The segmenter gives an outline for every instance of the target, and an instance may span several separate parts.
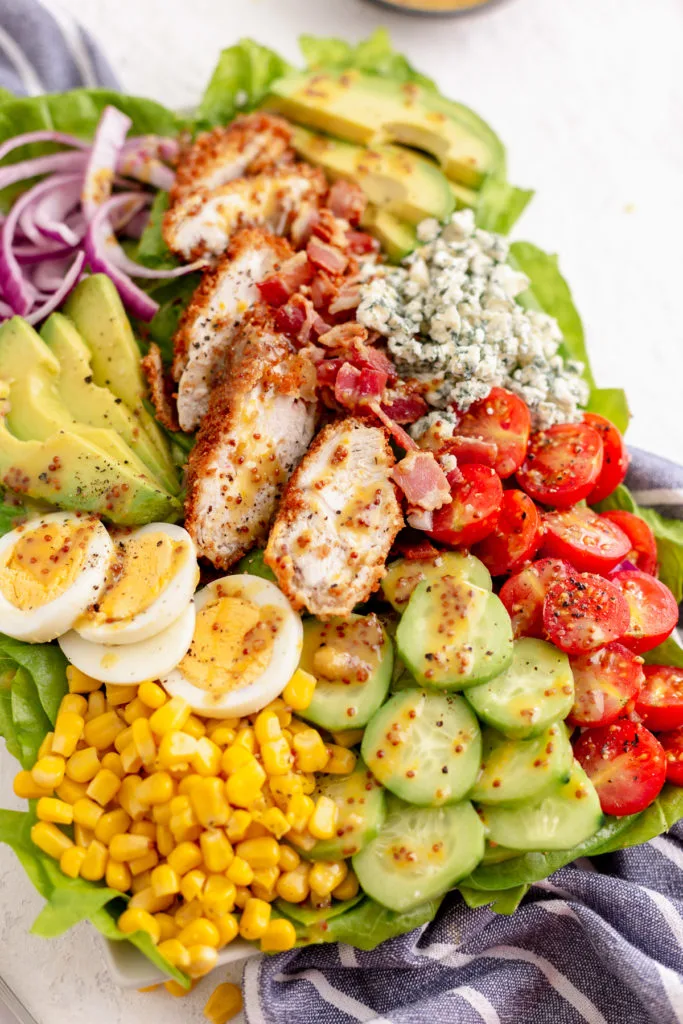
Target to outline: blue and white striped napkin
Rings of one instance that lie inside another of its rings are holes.
[[[513,917],[499,917],[486,908],[468,909],[457,894],[447,899],[434,922],[405,936],[388,941],[372,952],[360,952],[347,945],[325,945],[247,961],[244,974],[245,1014],[251,1024],[496,1024],[683,1024],[683,822],[668,833],[640,847],[575,863],[534,885]],[[22,95],[93,85],[116,86],[116,78],[88,35],[67,16],[31,0],[2,0],[0,7],[0,85]],[[639,504],[657,508],[662,514],[683,519],[683,469],[665,460],[633,448],[629,484]]]

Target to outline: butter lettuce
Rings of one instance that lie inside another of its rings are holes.
[[[5,739],[9,751],[27,768],[32,767],[42,740],[54,723],[60,702],[67,689],[65,670],[66,660],[56,645],[34,645],[22,643],[0,634],[0,735]]]
[[[355,69],[364,73],[390,79],[400,83],[413,83],[436,93],[437,88],[433,80],[416,70],[404,55],[397,52],[392,46],[389,34],[385,28],[379,28],[366,39],[354,45],[340,38],[303,35],[298,39],[308,70],[333,71],[341,71]]]
[[[197,108],[196,117],[199,126],[204,127],[227,123],[241,111],[254,109],[265,97],[272,82],[292,70],[291,65],[274,51],[246,38],[222,51],[215,69]]]

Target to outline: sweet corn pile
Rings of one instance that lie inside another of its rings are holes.
[[[219,949],[240,936],[268,952],[289,950],[297,941],[293,923],[270,912],[276,897],[295,904],[308,900],[318,908],[356,896],[359,884],[345,861],[308,863],[298,853],[335,834],[339,809],[328,796],[314,797],[316,772],[347,774],[355,768],[356,756],[347,745],[358,737],[338,737],[342,743],[326,743],[320,733],[292,715],[312,700],[315,678],[298,669],[280,697],[257,714],[243,719],[200,719],[180,697],[169,698],[161,686],[151,680],[134,686],[105,686],[71,666],[67,670],[69,692],[62,700],[54,730],[45,737],[33,768],[15,776],[14,791],[20,798],[37,799],[37,822],[30,833],[36,845],[57,861],[65,875],[103,882],[131,898],[117,923],[123,933],[146,932],[169,962],[197,980],[215,967]]]

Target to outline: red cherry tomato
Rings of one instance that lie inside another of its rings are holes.
[[[544,636],[543,622],[543,603],[549,586],[554,582],[565,577],[572,571],[570,565],[560,560],[547,558],[539,560],[508,579],[501,588],[499,596],[511,618],[515,639],[523,636],[540,638]]]
[[[658,556],[655,537],[649,525],[637,515],[625,510],[614,510],[602,513],[602,518],[609,520],[617,525],[626,535],[630,541],[631,547],[625,558],[634,564],[640,571],[655,575],[657,570]]]
[[[644,667],[645,681],[637,701],[635,709],[647,727],[656,732],[664,732],[683,726],[683,669],[669,666],[649,665]]]
[[[474,437],[456,435],[448,439],[438,453],[449,453],[455,456],[459,464],[476,463],[494,468],[498,457],[498,451],[497,446],[489,441]]]
[[[519,468],[524,460],[531,429],[531,421],[529,409],[523,400],[511,392],[498,387],[493,387],[487,398],[476,402],[463,414],[456,428],[456,434],[477,438],[497,445],[497,452],[494,467],[501,478],[508,478]]]
[[[603,447],[600,435],[595,429],[584,423],[570,424],[555,425],[532,435],[525,461],[517,473],[517,480],[521,488],[533,499],[543,504],[561,508],[566,508],[587,497],[598,479],[602,468],[603,458]]]
[[[644,682],[641,659],[619,643],[612,643],[605,647],[589,654],[571,657],[570,661],[575,687],[575,703],[567,719],[573,726],[599,726],[608,725],[628,710],[629,704],[638,693]]]
[[[666,757],[662,746],[653,734],[643,726],[627,719],[622,719],[609,725],[590,729],[582,733],[574,744],[574,754],[595,786],[603,811],[607,814],[622,816],[639,812],[651,804],[662,789],[666,776]]]
[[[679,786],[683,786],[683,728],[679,728],[665,733],[658,738],[664,750],[666,759],[666,779],[673,784]]]
[[[452,502],[433,512],[433,527],[428,533],[436,541],[454,547],[469,546],[487,536],[496,525],[503,497],[503,489],[499,478],[492,468],[474,464],[466,464],[461,467],[462,480],[451,484]]]
[[[487,567],[493,576],[516,571],[532,558],[541,543],[541,521],[537,508],[528,496],[517,490],[509,490],[504,492],[500,513],[497,524],[492,533],[476,546],[473,552]]]
[[[629,464],[629,455],[622,435],[613,423],[604,417],[594,413],[586,412],[584,416],[584,422],[599,432],[603,442],[604,454],[602,470],[594,487],[588,497],[589,504],[597,504],[613,492],[618,485],[622,483],[626,476]]]
[[[623,595],[614,584],[597,575],[571,572],[565,579],[552,584],[548,590],[543,607],[543,626],[549,638],[555,645],[568,654],[578,655],[593,651],[623,636],[629,626],[629,615],[628,606]]]
[[[568,560],[577,570],[601,574],[609,572],[625,558],[630,548],[629,538],[616,524],[604,519],[589,508],[579,506],[565,510],[549,512],[543,515],[544,534],[543,553],[549,556]]]
[[[635,653],[644,653],[654,648],[671,634],[677,623],[678,617],[678,609],[674,596],[666,586],[654,577],[638,570],[628,570],[615,573],[611,578],[611,582],[623,594],[630,611],[630,624],[621,641]]]

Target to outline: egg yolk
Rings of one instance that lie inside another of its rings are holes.
[[[274,638],[283,622],[282,610],[270,605],[260,606],[241,597],[221,596],[209,602],[197,613],[194,636],[190,649],[180,663],[179,669],[190,682],[199,688],[219,694],[249,685],[265,671],[271,659]]]
[[[116,538],[115,554],[108,574],[106,585],[96,604],[86,614],[80,622],[108,624],[129,620],[148,609],[178,571],[188,554],[187,545],[180,541],[175,541],[162,531]]]
[[[0,569],[0,590],[7,601],[22,611],[32,611],[45,605],[57,598],[73,584],[86,563],[89,545],[92,539],[92,520],[68,521],[61,523],[51,522],[25,532],[10,549]]]

